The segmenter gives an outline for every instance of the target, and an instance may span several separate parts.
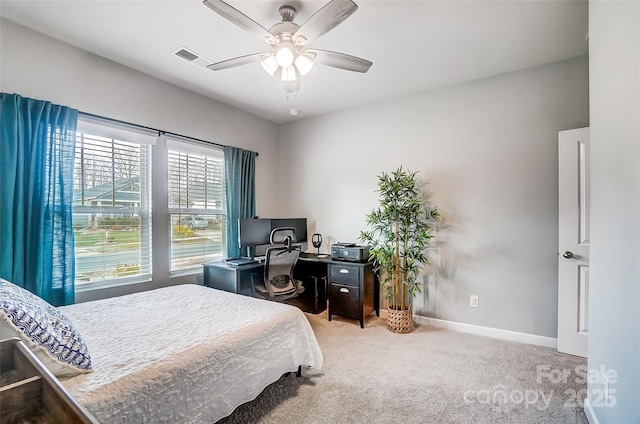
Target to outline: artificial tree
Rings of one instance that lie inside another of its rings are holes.
[[[379,206],[366,215],[366,221],[369,231],[361,231],[359,240],[370,246],[370,257],[374,262],[375,269],[380,274],[380,282],[386,290],[386,295],[389,302],[389,313],[399,312],[408,315],[410,322],[405,329],[390,328],[388,320],[388,327],[397,332],[410,332],[413,328],[413,321],[411,315],[411,297],[421,292],[418,275],[428,261],[425,251],[433,237],[432,229],[435,222],[441,219],[437,208],[429,205],[416,176],[417,172],[406,171],[401,167],[389,174],[384,172],[378,176]]]

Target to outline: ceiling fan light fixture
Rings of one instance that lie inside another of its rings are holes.
[[[290,67],[294,61],[294,54],[291,48],[286,44],[278,49],[275,55],[278,65],[284,68]]]
[[[298,70],[299,71],[301,76],[304,76],[308,74],[311,70],[314,64],[311,60],[308,59],[305,55],[301,54],[295,58],[295,66]]]
[[[259,61],[268,74],[282,80],[288,100],[290,94],[298,95],[301,77],[307,75],[313,67],[315,62],[335,68],[364,73],[368,71],[372,62],[350,55],[326,50],[307,49],[307,45],[333,29],[355,12],[358,7],[353,0],[330,0],[300,25],[293,22],[296,15],[296,7],[286,4],[279,9],[280,22],[267,29],[223,0],[204,0],[204,4],[213,11],[244,30],[262,39],[272,46],[270,51],[246,55],[206,65],[207,68],[216,71]]]
[[[276,59],[275,55],[271,55],[261,62],[261,64],[264,69],[269,75],[274,76],[277,71],[280,67]]]
[[[294,68],[293,64],[292,66],[282,68],[281,79],[283,81],[287,82],[291,81],[295,81],[297,79],[295,66]]]

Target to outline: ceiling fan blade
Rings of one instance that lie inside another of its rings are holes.
[[[277,39],[266,29],[246,15],[228,4],[221,0],[204,0],[203,4],[226,19],[235,24],[246,31],[255,35],[272,45],[277,43]]]
[[[341,53],[330,51],[314,49],[306,49],[304,52],[307,57],[317,63],[341,69],[357,72],[366,73],[372,65],[372,62],[361,58]]]
[[[208,67],[206,68],[216,71],[235,67],[255,62],[261,61],[265,59],[273,53],[267,52],[262,52],[238,57],[215,63],[206,66]]]
[[[351,0],[332,0],[320,9],[303,23],[292,37],[296,45],[303,46],[309,43],[336,27],[357,10],[358,6]]]

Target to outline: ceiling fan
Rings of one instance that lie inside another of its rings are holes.
[[[272,76],[278,75],[283,82],[287,93],[298,92],[300,77],[308,73],[316,62],[325,65],[345,70],[366,73],[373,63],[364,59],[338,52],[310,48],[306,46],[337,26],[357,10],[358,6],[351,0],[332,0],[317,11],[301,25],[293,23],[297,11],[292,5],[284,5],[279,8],[280,22],[275,24],[268,30],[238,10],[221,0],[204,0],[203,3],[212,10],[241,28],[257,36],[271,45],[271,50],[238,57],[207,65],[209,69],[216,71],[260,61],[264,69]]]

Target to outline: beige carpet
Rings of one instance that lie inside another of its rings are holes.
[[[533,423],[587,423],[582,406],[586,385],[584,381],[585,359],[559,353],[552,349],[472,335],[421,325],[413,333],[401,335],[388,332],[383,318],[370,317],[362,330],[357,322],[336,317],[329,323],[325,313],[318,315],[307,314],[324,354],[323,370],[305,369],[302,379],[287,375],[267,388],[253,401],[241,406],[230,416],[218,422],[223,424],[238,423],[339,423]]]

